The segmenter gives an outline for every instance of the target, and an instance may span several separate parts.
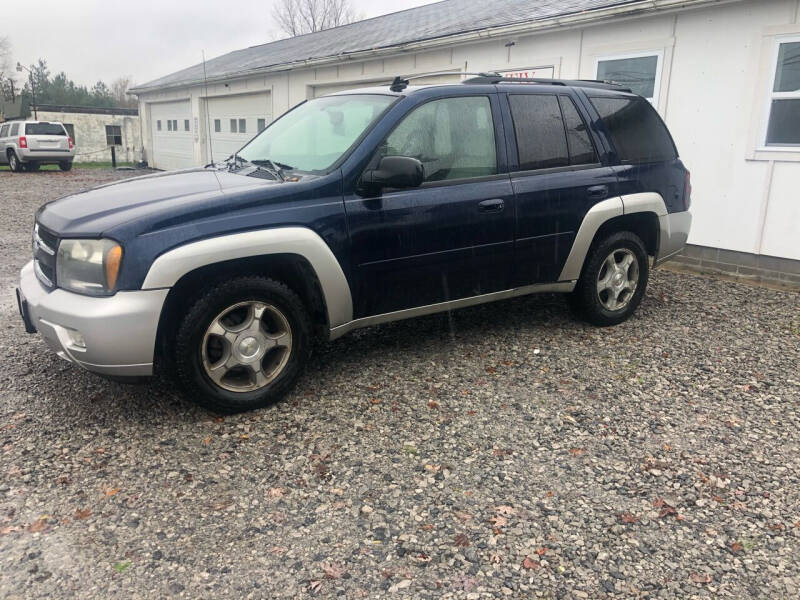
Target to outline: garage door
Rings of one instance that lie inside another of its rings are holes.
[[[342,91],[367,87],[390,86],[391,80],[371,82],[356,82],[329,84],[316,86],[312,86],[312,97],[317,97]],[[452,74],[441,74],[418,78],[411,81],[411,85],[423,85],[449,83],[457,83],[461,81],[461,73],[454,73]]]
[[[150,166],[164,170],[184,168],[194,166],[194,153],[193,134],[191,130],[191,116],[190,101],[181,101],[150,104],[153,146],[153,154]]]
[[[269,92],[263,93],[248,94],[209,98],[207,102],[211,132],[212,149],[215,161],[220,161],[237,151],[268,124],[271,120],[271,105]]]

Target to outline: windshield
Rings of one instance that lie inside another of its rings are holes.
[[[67,136],[66,132],[60,124],[52,123],[40,122],[38,123],[27,123],[25,129],[27,135],[46,135]]]
[[[309,101],[291,111],[273,123],[238,153],[241,158],[253,162],[270,160],[283,167],[304,171],[324,171],[335,163],[371,125],[397,97],[386,95],[343,95],[323,97]]]

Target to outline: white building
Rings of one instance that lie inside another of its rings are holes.
[[[301,101],[336,90],[390,81],[395,75],[439,73],[428,82],[459,81],[463,72],[496,71],[539,77],[607,79],[624,82],[651,100],[668,124],[683,159],[692,173],[694,222],[685,263],[800,285],[800,0],[492,0],[447,0],[438,3],[371,19],[343,27],[240,50],[206,62],[207,83],[201,64],[137,87],[146,158],[153,167],[167,169],[203,164],[228,155],[273,119]]]

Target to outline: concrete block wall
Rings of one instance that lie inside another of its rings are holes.
[[[111,153],[106,141],[106,125],[116,125],[121,127],[122,144],[116,148],[117,162],[139,162],[142,158],[142,149],[140,121],[138,116],[105,114],[40,111],[36,112],[40,121],[56,121],[66,124],[72,124],[75,132],[76,158],[74,162],[107,162],[111,160]]]

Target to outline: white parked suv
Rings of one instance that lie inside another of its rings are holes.
[[[62,123],[56,122],[32,121],[12,121],[0,125],[0,164],[8,164],[13,172],[19,172],[24,170],[35,171],[43,164],[58,164],[62,171],[71,170],[75,152],[74,144]]]

